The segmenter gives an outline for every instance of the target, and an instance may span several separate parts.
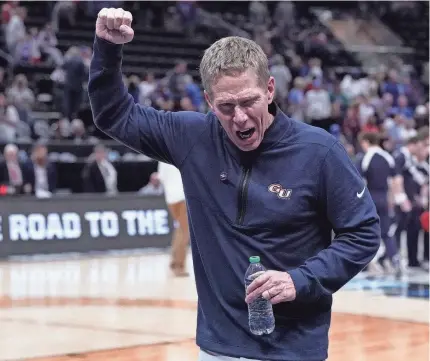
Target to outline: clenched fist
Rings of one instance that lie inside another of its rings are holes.
[[[113,8],[104,8],[99,12],[96,24],[96,34],[98,37],[115,44],[124,44],[129,42],[133,40],[134,35],[134,31],[131,27],[132,19],[132,15],[131,13],[120,8],[117,9]]]

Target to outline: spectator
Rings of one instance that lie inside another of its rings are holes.
[[[7,1],[5,2],[4,2],[1,8],[1,19],[3,27],[5,30],[7,26],[15,12],[18,5],[19,1]]]
[[[305,121],[305,112],[306,106],[305,95],[304,90],[306,86],[306,82],[304,78],[300,77],[296,77],[294,80],[294,86],[289,93],[288,98],[288,114],[294,119],[301,121]]]
[[[51,22],[54,33],[59,32],[60,20],[66,17],[70,26],[74,26],[76,22],[75,16],[76,16],[77,5],[75,1],[57,1],[53,9],[52,14]]]
[[[56,188],[57,179],[56,168],[48,159],[48,152],[47,147],[43,144],[40,143],[35,145],[32,151],[30,160],[24,165],[24,170],[26,182],[29,192],[36,195],[38,197],[43,198],[50,197]]]
[[[76,117],[80,108],[83,98],[83,84],[87,79],[87,72],[78,47],[71,47],[66,54],[64,63],[62,67],[65,73],[63,114],[70,120]]]
[[[252,0],[249,4],[248,16],[251,24],[256,27],[260,27],[267,28],[269,19],[270,19],[270,16],[266,2]]]
[[[156,196],[163,195],[164,193],[164,189],[162,183],[161,183],[157,172],[155,172],[150,175],[150,178],[148,184],[141,188],[138,193],[140,195],[151,195]]]
[[[6,82],[6,78],[5,69],[1,67],[0,68],[0,93],[5,93],[7,84]]]
[[[395,114],[400,114],[407,118],[408,119],[412,119],[413,117],[413,110],[412,108],[408,106],[408,98],[404,95],[399,95],[398,97],[397,106],[392,108],[392,113]]]
[[[195,31],[197,23],[197,7],[195,1],[178,1],[177,6],[178,12],[180,16],[181,23],[185,30],[185,33],[190,37],[195,35]]]
[[[175,66],[172,73],[168,76],[168,87],[173,101],[176,103],[180,102],[180,101],[182,97],[182,91],[181,87],[183,79],[182,79],[185,74],[186,74],[187,70],[187,63],[183,61],[179,61]]]
[[[384,93],[388,93],[392,95],[393,99],[393,104],[397,106],[397,100],[400,93],[400,84],[398,80],[398,74],[396,70],[393,69],[389,71],[387,80],[381,84],[381,91]]]
[[[348,143],[352,144],[355,149],[357,149],[357,137],[361,130],[359,118],[359,105],[356,101],[348,107],[345,118],[343,122],[343,132]]]
[[[18,124],[20,123],[20,119],[19,114],[15,106],[9,104],[4,94],[0,92],[0,139],[1,143],[8,143],[16,141]]]
[[[415,110],[414,117],[416,124],[416,126],[418,129],[422,127],[430,125],[429,124],[429,116],[428,107],[427,107],[424,105],[419,105]]]
[[[90,142],[94,143],[97,139],[88,135],[83,122],[81,119],[74,119],[70,124],[70,137],[75,143]]]
[[[205,104],[203,96],[200,87],[196,84],[191,76],[187,74],[182,78],[183,84],[183,88],[184,97],[182,100],[185,98],[189,99],[190,105],[187,110],[193,110],[203,112],[205,111]],[[181,105],[182,109],[184,107]]]
[[[21,64],[19,63],[38,64],[41,60],[41,54],[37,37],[37,28],[32,28],[28,34],[25,34],[24,38],[18,41],[15,48],[14,58],[16,63]]]
[[[3,153],[4,157],[4,162],[0,163],[0,184],[6,184],[15,187],[15,193],[19,194],[22,193],[23,189],[24,180],[23,176],[22,165],[18,159],[18,154],[19,148],[14,144],[7,144],[4,149]]]
[[[6,43],[10,54],[15,54],[15,50],[17,45],[19,41],[24,39],[26,35],[26,28],[24,24],[27,14],[26,8],[22,7],[18,7],[11,13],[13,14],[11,18],[6,27],[5,35],[6,37]]]
[[[128,90],[129,94],[131,94],[135,102],[135,103],[139,103],[140,93],[140,89],[139,87],[140,83],[140,78],[135,75],[131,75],[133,76],[130,76],[127,83],[128,83]]]
[[[28,83],[27,77],[23,74],[16,75],[13,83],[11,87],[7,91],[7,97],[10,104],[14,105],[18,111],[20,119],[26,123],[29,123],[29,113],[32,109],[35,102],[35,97],[33,91],[29,88]]]
[[[369,99],[368,97],[364,95],[360,95],[357,100],[359,104],[359,115],[360,127],[363,128],[368,122],[369,118],[374,116],[375,115],[375,111],[374,107],[370,104]]]
[[[66,118],[63,118],[58,120],[58,122],[53,123],[51,127],[51,135],[52,139],[58,140],[62,140],[71,139],[71,125],[70,121]]]
[[[114,166],[108,161],[105,147],[102,145],[96,145],[93,154],[89,159],[89,161],[85,167],[82,174],[85,192],[94,193],[105,193],[111,195],[118,193],[117,186],[117,172]]]
[[[340,83],[335,82],[333,86],[332,90],[330,94],[330,98],[332,105],[332,117],[337,123],[341,124],[346,114],[349,102],[347,97],[343,94],[341,90]]]
[[[39,33],[38,37],[38,41],[42,54],[46,54],[53,63],[58,67],[62,65],[64,60],[61,51],[57,48],[58,42],[57,38],[54,31],[51,23],[47,23],[44,27]]]
[[[157,85],[155,79],[154,74],[152,73],[148,73],[144,76],[144,80],[139,84],[139,103],[145,105],[149,105],[150,103],[150,98],[152,94],[155,90]]]
[[[315,79],[312,84],[312,89],[307,92],[305,96],[306,102],[306,111],[305,111],[307,120],[313,125],[324,129],[328,131],[331,124],[332,124],[331,113],[331,107],[330,96],[327,90],[322,87],[322,81],[318,79]]]
[[[278,103],[282,109],[286,109],[286,104],[288,95],[288,91],[292,79],[290,70],[288,68],[285,64],[284,58],[281,55],[277,54],[272,57],[272,66],[270,67],[270,71],[275,80],[275,98]]]

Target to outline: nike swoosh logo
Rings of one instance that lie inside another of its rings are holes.
[[[362,191],[360,193],[356,192],[358,193],[356,194],[358,198],[362,198],[362,197],[364,194],[366,187],[364,187]]]

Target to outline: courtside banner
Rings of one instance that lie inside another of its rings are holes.
[[[170,245],[173,224],[162,196],[139,196],[135,194],[122,194],[116,197],[107,197],[103,195],[76,195],[58,197],[47,199],[38,199],[31,197],[7,198],[0,199],[0,258],[7,258],[13,256],[24,256],[71,252],[84,253],[94,251],[100,251],[134,249],[152,247],[166,247]]]

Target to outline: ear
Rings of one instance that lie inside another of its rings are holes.
[[[268,83],[267,88],[268,104],[271,104],[273,102],[275,95],[275,80],[273,76],[270,76]]]
[[[208,105],[211,109],[212,110],[213,110],[213,106],[211,102],[210,97],[206,90],[204,90],[204,96],[206,101]]]

